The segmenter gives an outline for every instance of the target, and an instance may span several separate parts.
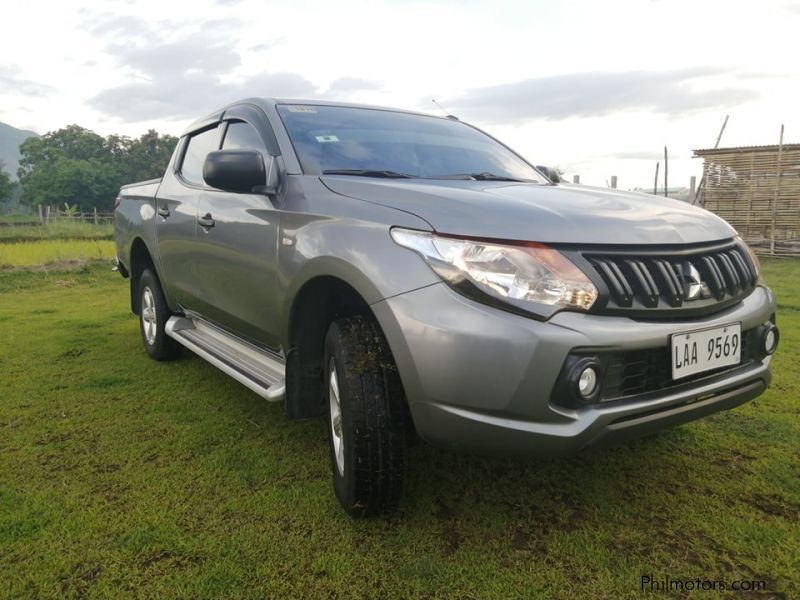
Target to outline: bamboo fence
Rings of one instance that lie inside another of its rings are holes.
[[[782,133],[779,145],[694,150],[695,156],[704,158],[704,178],[703,201],[704,207],[725,219],[734,226],[742,237],[760,253],[789,256],[800,256],[800,144],[782,144]]]

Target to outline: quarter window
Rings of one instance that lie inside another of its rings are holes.
[[[209,153],[219,148],[219,132],[217,128],[213,128],[194,135],[189,139],[187,148],[185,152],[181,169],[181,175],[187,181],[199,185],[205,185],[202,174],[204,161]]]

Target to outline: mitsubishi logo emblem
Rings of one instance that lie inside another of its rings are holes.
[[[685,284],[685,297],[687,301],[695,300],[700,297],[707,297],[711,294],[708,285],[702,281],[700,274],[696,267],[692,264],[688,262],[688,270],[685,266],[683,272],[683,277]]]

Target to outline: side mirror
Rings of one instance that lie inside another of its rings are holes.
[[[536,169],[542,173],[553,183],[557,184],[563,181],[556,169],[546,166],[537,165]]]
[[[276,192],[278,187],[278,175],[276,162],[274,156],[268,156],[266,161],[261,153],[255,150],[245,149],[211,151],[206,157],[203,168],[203,178],[208,185],[223,191],[242,193],[256,193],[271,194]]]

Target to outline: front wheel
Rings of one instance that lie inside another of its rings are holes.
[[[330,326],[326,337],[324,359],[325,399],[335,494],[344,509],[353,516],[362,516],[379,512],[396,505],[402,496],[405,472],[406,426],[407,413],[402,385],[388,345],[377,323],[372,318],[357,316],[337,320]]]
[[[157,361],[170,360],[180,357],[183,347],[173,339],[166,335],[165,326],[171,314],[167,305],[159,280],[153,271],[146,269],[142,274],[138,284],[139,298],[139,312],[140,328],[145,349],[150,357]]]

